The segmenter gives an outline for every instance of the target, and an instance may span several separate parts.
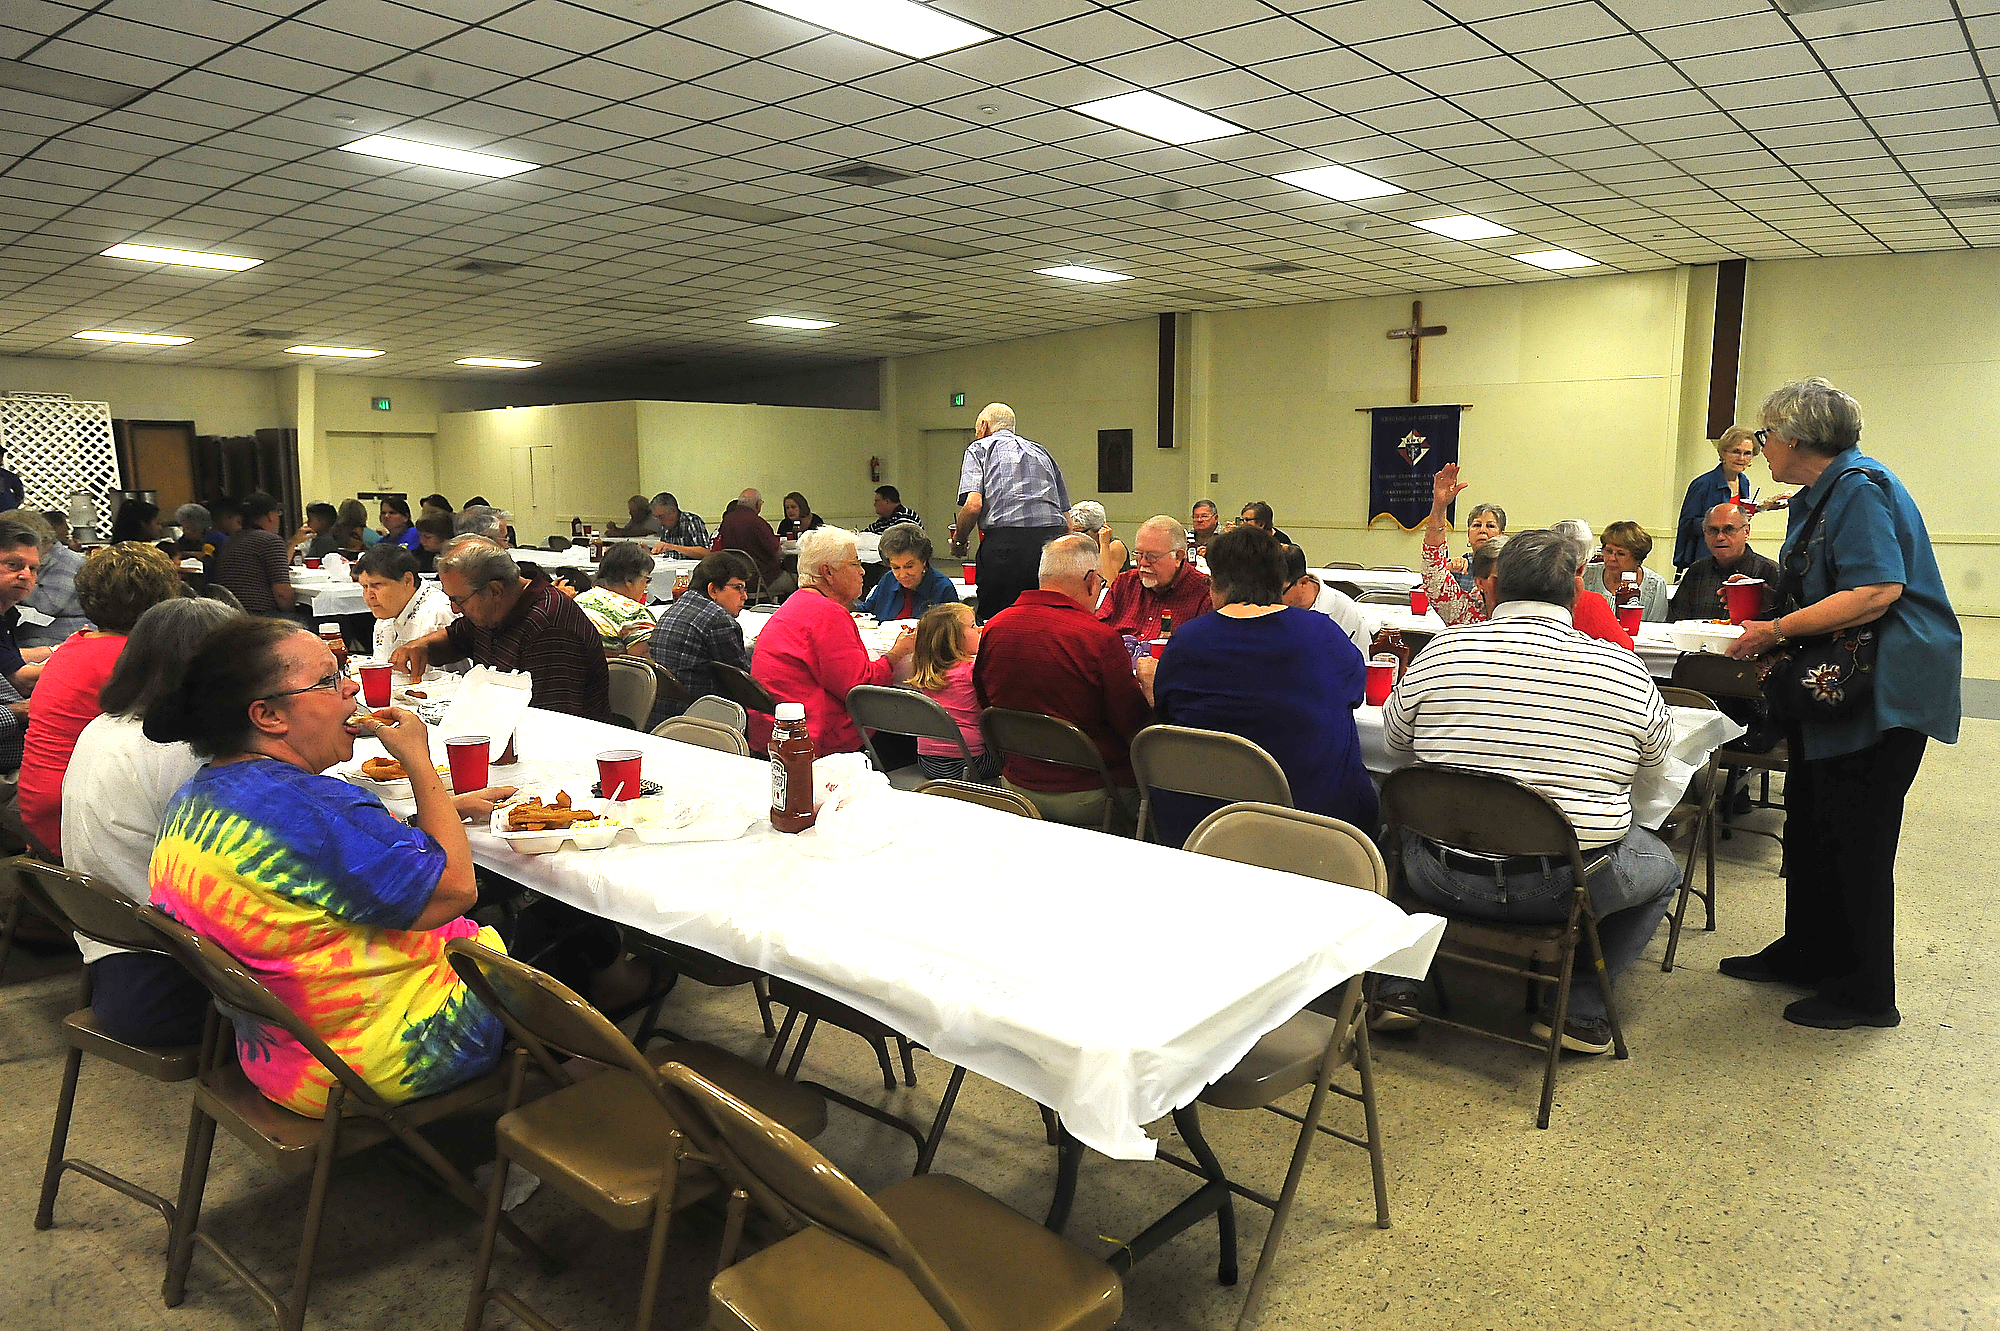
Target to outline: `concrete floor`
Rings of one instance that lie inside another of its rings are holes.
[[[1974,855],[2000,816],[2000,721],[1972,719],[1957,747],[1932,746],[1910,801],[1901,854],[1900,1029],[1826,1033],[1786,1025],[1778,1014],[1792,994],[1720,977],[1716,958],[1758,948],[1778,932],[1779,891],[1773,842],[1744,835],[1722,845],[1719,929],[1687,933],[1676,972],[1660,973],[1665,933],[1619,987],[1633,1058],[1567,1060],[1550,1131],[1532,1125],[1540,1068],[1523,1052],[1430,1030],[1415,1044],[1378,1043],[1378,1084],[1387,1137],[1394,1229],[1374,1229],[1365,1155],[1329,1140],[1315,1152],[1268,1302],[1265,1326],[1421,1328],[1983,1329],[1999,1325],[2000,983],[1974,946],[1989,931],[2000,880]],[[29,1226],[62,1061],[54,1032],[71,994],[73,970],[46,962],[14,970],[0,989],[0,1236],[0,1326],[9,1331],[261,1328],[269,1323],[208,1257],[198,1255],[186,1304],[167,1311],[158,1298],[165,1226],[151,1213],[74,1175],[66,1182],[50,1232]],[[378,1150],[337,1171],[308,1326],[358,1329],[456,1326],[462,1318],[478,1224]],[[544,1188],[514,1215],[571,1263],[549,1279],[502,1246],[500,1276],[564,1328],[629,1327],[644,1237],[613,1234]],[[171,1194],[185,1126],[187,1093],[86,1062],[71,1151]],[[937,1163],[1035,1217],[1046,1208],[1054,1163],[1033,1104],[971,1076]],[[274,1179],[226,1139],[218,1144],[205,1221],[280,1285],[290,1264],[306,1185]],[[1243,1291],[1215,1285],[1213,1224],[1194,1229],[1130,1273],[1123,1326],[1174,1331],[1232,1327]],[[1178,1170],[1088,1158],[1069,1237],[1098,1252],[1131,1234],[1188,1190]],[[885,1094],[865,1045],[833,1030],[815,1040],[808,1075],[926,1119],[947,1073],[920,1053],[918,1089]],[[1271,1114],[1209,1112],[1208,1137],[1231,1172],[1275,1189],[1293,1129]],[[870,1189],[908,1171],[909,1141],[835,1105],[821,1148]],[[760,1057],[764,1045],[747,992],[681,987],[670,1004],[678,1028]],[[658,1327],[699,1326],[717,1226],[698,1215],[678,1227]],[[2000,679],[2000,632],[1970,621],[1967,673]],[[436,1138],[468,1165],[491,1138],[487,1120],[468,1120]],[[1241,1206],[1246,1282],[1267,1217]],[[1461,1007],[1479,1001],[1477,984],[1453,986]]]

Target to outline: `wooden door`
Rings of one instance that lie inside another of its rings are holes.
[[[127,490],[154,490],[163,516],[170,516],[178,507],[197,499],[192,452],[195,426],[193,421],[121,420],[114,423]]]

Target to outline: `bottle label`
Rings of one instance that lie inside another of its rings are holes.
[[[788,775],[786,765],[782,760],[774,759],[769,764],[771,775],[772,789],[771,806],[774,812],[784,813],[787,808],[788,786]]]

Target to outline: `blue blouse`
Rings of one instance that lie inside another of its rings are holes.
[[[1903,484],[1881,464],[1854,448],[1837,455],[1814,484],[1798,492],[1789,506],[1788,532],[1778,563],[1785,566],[1813,509],[1825,498],[1826,507],[1810,544],[1801,600],[1808,606],[1838,591],[1885,583],[1901,584],[1904,592],[1882,617],[1872,706],[1844,719],[1803,724],[1806,759],[1830,758],[1869,747],[1888,729],[1910,728],[1947,744],[1957,740],[1961,714],[1962,636],[1921,514]]]
[[[910,613],[906,616],[903,609],[905,589],[892,573],[886,573],[867,597],[857,604],[857,610],[870,615],[882,622],[905,618],[919,618],[929,609],[941,604],[959,603],[960,598],[951,580],[932,566],[915,588]]]
[[[1701,529],[1705,516],[1711,508],[1735,498],[1748,500],[1750,491],[1747,473],[1738,474],[1732,497],[1732,487],[1719,462],[1716,468],[1695,478],[1687,489],[1678,523],[1673,563],[1676,569],[1688,568],[1708,553]]]
[[[1155,713],[1162,722],[1236,734],[1265,748],[1285,774],[1297,809],[1340,818],[1372,835],[1377,831],[1378,797],[1362,758],[1353,710],[1363,701],[1365,669],[1361,652],[1334,620],[1310,610],[1289,607],[1266,616],[1242,619],[1219,613],[1202,615],[1177,628],[1162,656],[1155,681]],[[1222,805],[1218,800],[1158,791],[1151,802],[1161,844],[1180,846],[1202,818]]]

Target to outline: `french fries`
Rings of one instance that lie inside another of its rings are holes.
[[[545,804],[538,795],[508,809],[507,830],[511,832],[539,832],[595,825],[600,821],[598,815],[588,810],[572,808],[571,798],[567,791],[559,791],[553,803]]]

